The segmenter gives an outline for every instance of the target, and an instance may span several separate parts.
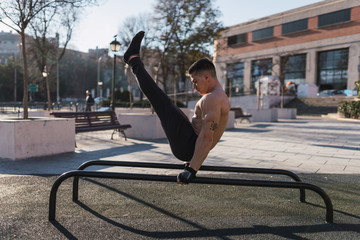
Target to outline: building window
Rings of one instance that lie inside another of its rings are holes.
[[[319,14],[318,21],[318,27],[322,27],[330,25],[342,23],[350,21],[351,15],[351,10],[350,8],[348,9],[342,10],[326,14],[320,15]]]
[[[246,43],[246,39],[247,35],[246,33],[242,34],[241,34],[233,36],[228,37],[228,46],[239,44],[241,44]]]
[[[257,30],[252,32],[252,41],[256,41],[272,38],[273,36],[273,27],[267,27],[269,28],[265,28]]]
[[[299,20],[283,24],[282,25],[282,35],[284,35],[298,32],[303,31],[308,29],[308,19],[301,19],[303,20]]]
[[[251,76],[250,89],[251,93],[256,93],[255,82],[262,76],[272,75],[272,60],[270,57],[269,59],[253,60],[251,63]]]
[[[230,90],[231,92],[231,96],[236,96],[245,94],[244,93],[244,63],[242,62],[236,62],[238,63],[228,64],[227,67],[227,71],[226,76],[227,82],[226,91],[229,96],[230,96]]]
[[[285,64],[284,65],[286,66],[282,66],[280,67],[284,67],[284,74],[285,72],[284,78],[284,82],[285,84],[289,82],[290,81],[295,84],[297,85],[301,84],[306,83],[306,54],[302,54],[298,55],[290,56]],[[283,59],[287,57],[282,57]]]
[[[348,57],[349,51],[346,47],[346,49],[341,49],[329,51],[319,52],[318,55],[318,80],[319,90],[324,90],[335,89],[339,90],[346,89],[347,85],[347,81]]]

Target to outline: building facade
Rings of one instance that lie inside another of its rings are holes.
[[[20,42],[21,44],[20,36],[19,34],[15,34],[11,32],[12,31],[8,32],[1,31],[0,34],[0,64],[7,64],[7,61],[8,63],[10,57],[14,57],[18,58],[20,54]]]
[[[215,43],[215,63],[219,79],[228,93],[231,89],[231,96],[252,94],[256,92],[255,82],[260,76],[267,75],[284,76],[285,84],[290,81],[297,85],[307,83],[316,84],[320,90],[337,89],[355,89],[355,82],[359,80],[360,62],[360,0],[327,0],[241,24],[229,27],[223,30],[220,37]]]

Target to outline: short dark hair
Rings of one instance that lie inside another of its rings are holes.
[[[196,72],[208,71],[212,76],[216,77],[216,72],[215,67],[211,60],[210,60],[207,58],[202,58],[192,64],[189,68],[188,73],[191,74],[195,73]]]

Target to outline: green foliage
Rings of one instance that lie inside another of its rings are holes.
[[[23,89],[22,77],[23,78],[22,72],[20,66],[19,66],[14,63],[15,62],[10,60],[7,64],[0,64],[0,101],[13,101],[14,99],[14,90],[15,82],[14,84],[15,72],[15,66],[17,71],[16,73],[17,85],[17,99],[15,100],[19,101],[22,99]]]
[[[114,101],[117,102],[129,102],[130,96],[130,95],[129,91],[125,90],[122,92],[118,89],[114,91]]]
[[[343,114],[346,118],[351,118],[358,119],[360,116],[360,101],[345,101],[341,103],[340,104],[338,107],[338,111]]]
[[[125,90],[122,92],[118,89],[117,88],[114,92],[114,102],[116,107],[129,107],[130,103],[129,98],[130,94],[129,91]],[[100,105],[103,107],[109,107],[111,102],[111,94],[108,98],[100,102]]]
[[[356,88],[357,90],[357,97],[360,98],[360,79],[356,82],[355,83]]]
[[[151,106],[149,102],[150,101],[145,100],[141,100],[141,101],[134,102],[133,105],[134,108],[150,108]]]

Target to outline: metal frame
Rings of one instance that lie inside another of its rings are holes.
[[[86,162],[79,167],[78,170],[70,171],[62,174],[54,183],[50,192],[49,209],[49,220],[51,221],[55,220],[56,204],[56,196],[58,188],[63,181],[74,176],[73,187],[73,202],[78,201],[78,193],[79,177],[109,178],[135,180],[155,181],[168,182],[177,182],[177,177],[173,176],[145,174],[110,172],[88,171],[84,171],[85,168],[96,165],[109,166],[135,167],[144,168],[179,169],[183,169],[185,165],[179,164],[147,163],[143,162],[107,161],[96,160]],[[199,170],[206,171],[235,172],[242,173],[276,174],[286,175],[292,178],[295,182],[276,181],[256,180],[252,180],[224,178],[196,177],[192,182],[192,184],[206,184],[229,185],[263,187],[300,189],[300,201],[305,203],[305,189],[311,190],[319,194],[324,201],[326,208],[326,223],[333,223],[333,206],[331,200],[324,190],[317,186],[312,184],[302,182],[300,178],[294,173],[290,171],[279,169],[249,168],[210,166],[202,166]]]
[[[177,164],[155,163],[139,162],[117,161],[111,161],[93,160],[84,163],[78,167],[78,170],[83,170],[91,166],[110,166],[133,167],[146,168],[169,169],[177,169],[181,170],[184,169],[184,164]],[[203,166],[199,169],[202,171],[216,171],[223,172],[246,173],[267,174],[284,175],[288,176],[297,182],[302,182],[299,176],[292,172],[287,170],[279,169],[254,168],[236,167],[211,166]],[[75,177],[73,184],[73,202],[78,200],[77,194],[78,190],[78,177]],[[305,202],[305,189],[300,187],[300,202]]]

